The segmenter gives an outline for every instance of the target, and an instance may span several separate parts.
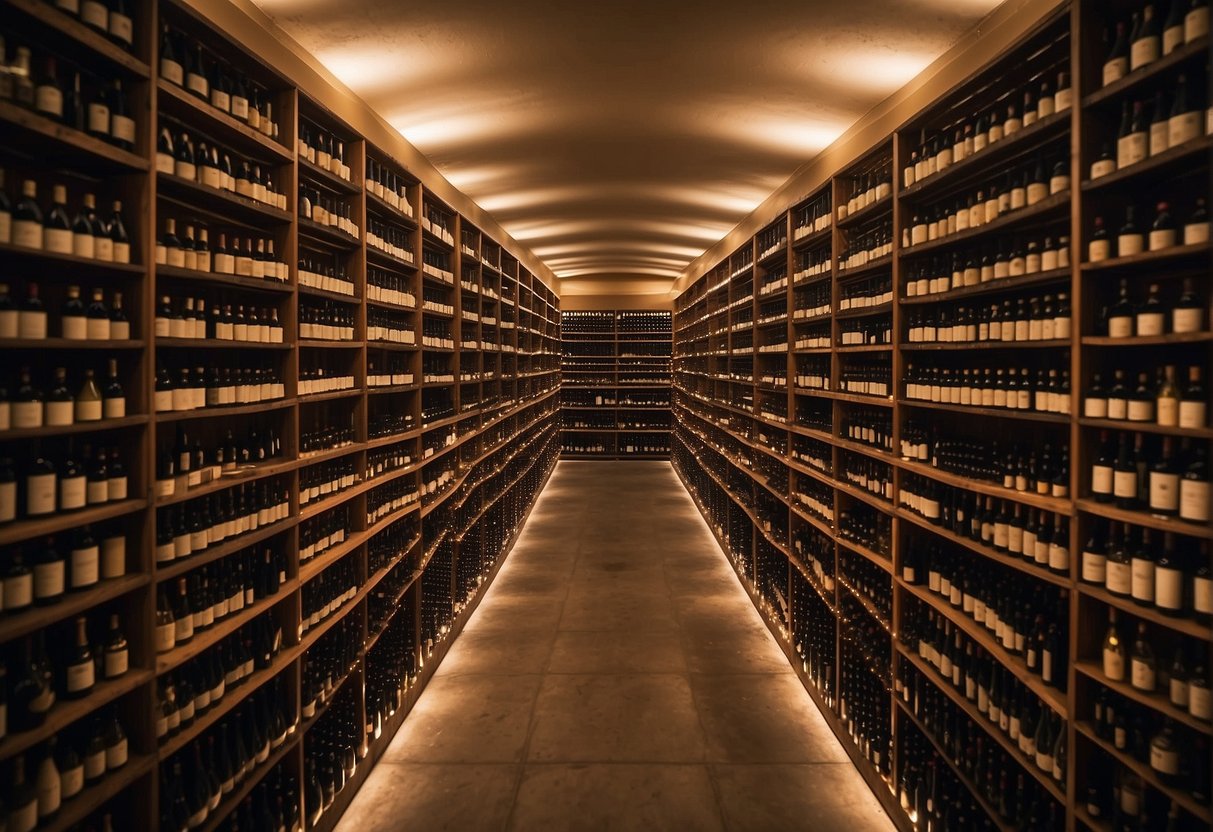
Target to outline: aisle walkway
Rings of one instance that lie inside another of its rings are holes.
[[[771,637],[669,464],[656,462],[561,462],[499,576],[340,824],[337,832],[525,830],[797,830],[862,832],[893,829]]]

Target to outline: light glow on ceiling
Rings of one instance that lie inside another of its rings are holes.
[[[413,0],[406,9],[391,0],[251,0],[432,162],[436,169],[560,275],[625,285],[632,274],[650,281],[675,277],[707,247],[719,241],[801,167],[846,132],[860,117],[919,73],[1001,1],[997,0],[817,0],[763,5],[760,16],[736,3],[691,10],[678,3],[648,3],[641,27],[629,4],[597,4],[591,10],[539,0],[516,0],[507,7],[489,0],[465,0],[457,5],[431,0]],[[695,13],[695,37],[685,37],[688,12]]]

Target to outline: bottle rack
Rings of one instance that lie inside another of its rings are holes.
[[[102,421],[1,431],[0,456],[13,460],[18,500],[25,501],[27,465],[37,456],[110,453],[125,466],[125,495],[84,507],[0,524],[0,557],[7,579],[46,551],[48,537],[66,555],[87,528],[102,549],[100,579],[49,604],[0,612],[8,691],[27,666],[20,653],[32,638],[70,636],[80,615],[96,643],[114,613],[129,644],[129,670],[70,700],[54,677],[57,700],[40,723],[25,730],[11,720],[0,744],[0,775],[8,784],[21,764],[31,785],[49,740],[72,745],[98,718],[116,716],[126,737],[125,758],[37,823],[39,831],[98,826],[107,814],[117,829],[175,829],[179,804],[194,814],[192,783],[201,781],[193,751],[273,706],[275,732],[241,778],[214,796],[199,829],[250,828],[249,805],[291,829],[331,829],[413,704],[503,561],[558,456],[559,298],[506,249],[428,191],[426,183],[188,6],[171,0],[126,4],[134,25],[130,46],[41,1],[4,0],[7,46],[30,45],[35,59],[58,57],[62,85],[79,69],[87,92],[121,81],[122,110],[134,116],[134,141],[113,141],[9,100],[0,101],[0,160],[10,201],[31,178],[44,213],[54,184],[66,185],[69,219],[90,192],[104,220],[119,199],[129,244],[129,261],[106,261],[0,243],[14,298],[23,298],[31,274],[49,313],[49,338],[2,340],[12,370],[29,364],[36,386],[50,388],[54,367],[66,367],[73,397],[87,368],[104,387],[110,357],[125,395],[125,413]],[[251,573],[248,603],[222,605],[223,615],[171,649],[157,650],[157,619],[176,603],[183,580],[200,621],[202,588]],[[120,291],[130,336],[105,340],[62,338],[60,311],[69,285],[80,285],[83,304],[98,287],[108,307]],[[191,690],[246,637],[258,653],[221,696],[165,735],[166,689]],[[206,521],[224,526],[232,497],[256,518],[208,540]],[[451,343],[422,343],[431,321]],[[231,104],[237,96],[260,115],[255,121]],[[177,153],[183,133],[196,154]]]
[[[561,409],[562,459],[669,459],[671,312],[651,310],[639,311],[608,310],[604,311],[567,311],[562,314],[562,382]]]
[[[898,827],[921,829],[943,800],[958,828],[1102,830],[1132,827],[1135,801],[1159,828],[1208,829],[1212,723],[1169,701],[1172,656],[1182,646],[1189,687],[1207,697],[1212,632],[1194,609],[1193,593],[1209,587],[1208,455],[1213,437],[1206,417],[1189,427],[1153,417],[1162,366],[1173,365],[1182,396],[1189,365],[1198,371],[1185,405],[1207,413],[1211,334],[1207,216],[1193,215],[1198,198],[1208,201],[1209,101],[1190,79],[1208,76],[1208,27],[1197,19],[1186,42],[1183,13],[1156,21],[1166,54],[1128,44],[1138,4],[1083,1],[1059,5],[1012,46],[950,89],[688,286],[675,303],[673,463],[810,693]],[[1152,466],[1166,441],[1171,455],[1158,473],[1189,478],[1190,517],[1154,510],[1094,493],[1096,467],[1133,469],[1134,436],[1142,438],[1140,460]],[[946,677],[955,658],[982,671],[973,690],[994,679],[1000,705],[1029,718],[1049,747],[1043,759]],[[1154,692],[1106,676],[1102,657],[1112,611],[1128,658],[1139,622],[1157,654]],[[1182,586],[1178,615],[1105,586],[1105,569],[1142,572]],[[1040,657],[975,620],[961,600],[968,592],[1009,620],[1022,610],[1034,620],[1017,626],[1047,646],[1051,679],[1041,674]],[[1189,81],[1175,144],[1150,147],[1150,118],[1133,123],[1133,102],[1162,99],[1171,109],[1182,75]],[[1102,83],[1110,45],[1100,34],[1124,21],[1123,78]],[[1179,748],[1180,772],[1171,777],[1150,764],[1150,745],[1168,719],[1172,731],[1153,749],[1157,760]],[[1004,482],[990,473],[1016,445],[1033,461]],[[1139,161],[1114,164],[1120,134],[1148,149]],[[990,401],[950,390],[988,386],[964,371],[990,369]],[[1109,398],[1134,407],[1142,421],[1107,417]],[[1123,523],[1130,529],[1127,555],[1110,557]],[[1141,238],[1118,235],[1131,205]],[[1160,201],[1176,221],[1150,228]],[[972,145],[996,123],[1001,136],[983,148]],[[1109,393],[1122,369],[1127,392]],[[1133,309],[1118,305],[1122,280]],[[1137,393],[1139,371],[1147,374],[1147,393]],[[1174,308],[1189,322],[1174,332]],[[991,200],[998,209],[968,221]]]

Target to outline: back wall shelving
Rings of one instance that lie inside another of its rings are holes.
[[[570,311],[562,313],[561,457],[567,459],[668,459],[671,416],[671,358],[672,316],[670,311],[652,310]]]

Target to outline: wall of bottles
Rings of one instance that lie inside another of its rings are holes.
[[[928,106],[688,287],[675,303],[673,463],[846,748],[901,829],[1197,830],[1210,828],[1211,654],[1213,603],[1209,482],[1210,250],[1207,206],[1213,111],[1210,107],[1208,3],[1077,0],[1059,5],[1010,48]]]
[[[558,456],[559,298],[504,248],[429,193],[424,183],[186,5],[163,2],[4,3],[0,84],[0,345],[8,360],[0,388],[0,825],[7,830],[330,829],[401,721],[503,558]]]
[[[625,311],[621,310],[562,312],[561,399],[562,458],[659,459],[669,458],[671,421],[671,361],[672,315],[670,311],[648,310]]]

